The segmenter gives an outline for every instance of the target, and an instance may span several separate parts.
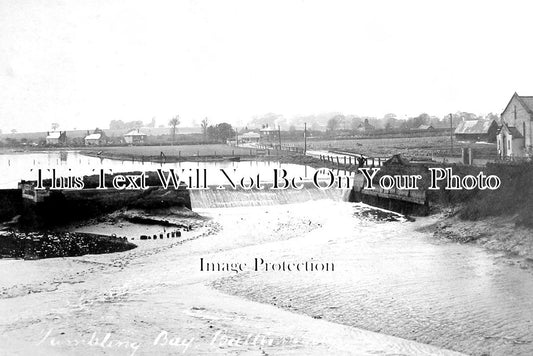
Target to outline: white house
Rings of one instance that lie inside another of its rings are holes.
[[[279,138],[279,129],[273,128],[269,128],[268,125],[267,125],[260,129],[260,136],[263,140],[267,141],[271,141]]]
[[[134,145],[135,144],[143,144],[145,140],[147,135],[143,133],[138,129],[134,129],[125,134],[124,135],[124,139],[126,143]]]
[[[255,143],[259,142],[260,138],[261,137],[259,133],[251,132],[246,132],[239,137],[239,140],[243,143]]]
[[[84,139],[85,141],[85,145],[89,146],[94,145],[102,145],[104,142],[103,134],[99,133],[88,134]]]
[[[66,131],[54,131],[52,132],[48,132],[46,138],[46,143],[50,145],[56,145],[65,144],[66,142]]]

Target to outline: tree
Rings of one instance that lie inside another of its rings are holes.
[[[136,129],[142,127],[143,125],[142,121],[139,120],[135,121],[125,122],[121,120],[111,120],[109,125],[109,129],[114,130],[127,130]]]
[[[248,124],[252,127],[260,127],[264,125],[268,125],[271,127],[275,127],[285,121],[285,120],[282,115],[273,113],[268,113],[266,114],[258,117],[254,117]]]
[[[340,114],[334,116],[334,119],[336,119],[338,129],[346,129],[346,119],[344,115]]]
[[[495,114],[491,112],[492,113],[487,114],[485,117],[486,120],[496,120],[497,123],[500,123],[500,118],[498,114]]]
[[[204,136],[204,140],[207,140],[207,133],[208,123],[208,119],[206,116],[201,122],[202,131]]]
[[[229,139],[234,137],[235,136],[235,132],[231,125],[227,123],[221,123],[214,126],[210,125],[207,129],[207,133],[210,140],[212,140],[224,143]]]
[[[217,124],[216,128],[217,134],[217,139],[222,142],[224,143],[229,139],[235,136],[235,132],[230,124],[226,123],[219,123],[221,124]]]
[[[350,125],[351,130],[355,131],[357,130],[359,126],[362,122],[361,118],[357,116],[351,118]]]
[[[467,112],[463,112],[459,111],[453,114],[452,115],[452,126],[455,127],[461,122],[464,121],[481,119],[483,117],[480,117],[475,114]],[[446,115],[443,119],[442,121],[446,123],[446,127],[450,127],[450,119],[449,115]]]
[[[51,126],[53,131],[57,130],[59,128],[59,124],[57,123],[52,123]]]
[[[330,118],[327,123],[327,130],[332,132],[336,130],[338,128],[339,124],[339,120],[337,116]]]
[[[428,124],[430,120],[430,116],[426,113],[423,113],[418,116],[413,118],[411,118],[408,120],[411,124],[410,123],[410,128],[418,128],[419,126]]]
[[[388,118],[384,119],[386,121],[385,125],[385,129],[386,131],[390,131],[395,129],[400,126],[400,123],[398,119],[394,116],[389,116]]]
[[[211,125],[206,129],[207,136],[210,141],[215,141],[216,139],[217,133],[216,135],[216,130],[215,126]]]
[[[175,115],[169,122],[169,126],[173,127],[172,128],[172,142],[174,145],[175,141],[176,128],[180,123],[179,115]]]

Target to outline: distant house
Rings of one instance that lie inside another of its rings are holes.
[[[270,141],[274,139],[277,139],[279,134],[279,130],[275,128],[269,128],[268,125],[264,125],[262,129],[260,129],[260,138],[263,140]]]
[[[259,133],[253,132],[247,132],[239,136],[239,140],[243,143],[255,143],[259,142],[261,136]]]
[[[101,133],[94,133],[87,135],[84,139],[86,147],[87,146],[91,146],[95,145],[97,146],[101,145],[105,143],[104,135]]]
[[[132,145],[139,144],[143,144],[145,141],[147,135],[143,133],[138,129],[134,129],[125,134],[124,133],[124,138],[125,142]]]
[[[364,123],[359,124],[358,128],[357,126],[357,131],[362,132],[370,132],[375,130],[375,127],[369,123],[368,119],[365,119]]]
[[[431,125],[421,125],[415,128],[410,129],[412,130],[417,131],[430,131],[434,130],[434,127]]]
[[[53,145],[64,145],[66,142],[67,137],[66,135],[66,131],[55,131],[51,132],[47,132],[46,140],[46,144]]]
[[[489,142],[496,142],[496,137],[498,130],[498,125],[495,120],[466,120],[459,123],[454,132],[456,139],[462,141],[469,141],[476,142],[480,141]]]
[[[498,152],[501,157],[526,157],[530,155],[533,147],[532,131],[533,109],[533,96],[520,96],[515,92],[501,115],[502,124],[497,134],[497,144]]]

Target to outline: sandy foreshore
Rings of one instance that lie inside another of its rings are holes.
[[[263,277],[284,283],[296,278],[314,288],[316,274],[297,275],[247,271],[239,274],[232,272],[202,272],[199,268],[200,258],[223,262],[248,262],[259,256],[271,262],[306,260],[329,260],[341,267],[335,280],[352,278],[342,266],[347,255],[332,255],[326,252],[331,240],[344,245],[341,235],[320,233],[328,225],[328,218],[319,213],[324,204],[336,211],[350,214],[345,203],[313,202],[282,206],[226,209],[209,209],[201,212],[212,218],[193,231],[184,232],[180,240],[139,241],[139,248],[122,253],[30,261],[0,260],[3,273],[0,282],[0,323],[2,350],[11,355],[96,355],[211,354],[238,355],[398,355],[459,355],[443,348],[371,331],[322,318],[268,303],[259,303],[251,298],[239,296],[236,289],[221,294],[218,284],[230,277],[241,276],[260,285],[255,290],[266,298],[276,297],[276,289],[268,289],[269,283],[262,284]],[[332,304],[346,303],[332,295],[329,299]],[[319,279],[330,278],[321,272]],[[136,227],[126,225],[122,228],[128,230]],[[286,293],[297,292],[287,287]],[[296,245],[301,250],[294,255]],[[301,238],[310,240],[302,244]]]

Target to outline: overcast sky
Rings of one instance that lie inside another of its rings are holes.
[[[532,5],[530,1],[330,1],[285,0],[277,1],[244,1],[28,0],[0,0],[0,128],[5,131],[49,130],[51,122],[58,122],[62,129],[106,127],[112,119],[149,121],[155,116],[158,124],[166,124],[173,115],[180,114],[184,127],[207,116],[213,122],[242,123],[257,115],[273,112],[288,117],[325,112],[379,116],[392,112],[401,117],[427,113],[440,116],[460,110],[483,114],[502,111],[513,93],[533,95]]]

